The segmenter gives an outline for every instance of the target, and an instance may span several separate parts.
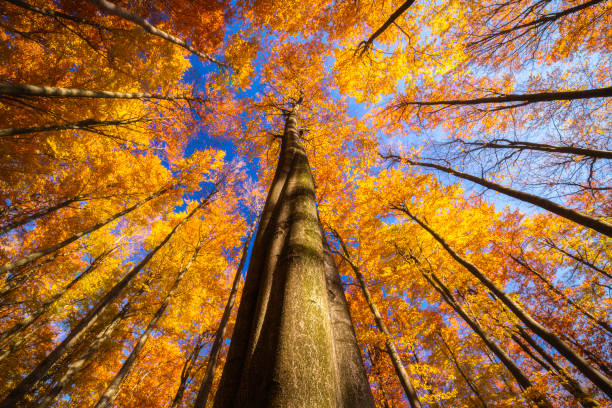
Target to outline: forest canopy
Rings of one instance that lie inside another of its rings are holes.
[[[1,0],[0,5],[0,367],[0,407],[210,407],[248,406],[411,407],[612,407],[612,78],[612,2],[604,0],[287,1],[269,0]]]

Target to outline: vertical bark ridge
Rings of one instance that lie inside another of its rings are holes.
[[[262,214],[228,355],[215,401],[214,407],[373,407],[373,401],[353,331],[346,328],[348,313],[330,312],[328,275],[324,239],[317,213],[313,180],[305,151],[299,142],[297,127],[297,109],[299,103],[286,116],[285,129],[276,173]],[[351,373],[346,369],[356,362],[357,355],[359,367]],[[352,350],[339,344],[344,341],[353,342]],[[339,361],[339,354],[342,358],[350,357],[349,365]],[[357,389],[346,390],[348,384]],[[347,375],[348,379],[340,379],[340,375]]]

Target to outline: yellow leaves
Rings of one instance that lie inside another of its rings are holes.
[[[225,56],[228,64],[232,66],[234,70],[234,75],[230,78],[232,83],[238,86],[240,89],[245,90],[249,87],[255,75],[253,61],[257,53],[260,49],[260,44],[253,38],[246,41],[240,33],[236,33],[228,40],[228,45],[225,49]]]

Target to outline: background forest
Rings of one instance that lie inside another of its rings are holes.
[[[225,360],[251,241],[276,165],[287,112],[297,104],[301,138],[315,180],[318,214],[340,272],[372,391],[378,407],[610,407],[612,395],[612,287],[611,110],[612,2],[605,0],[284,1],[272,0],[0,0],[0,399],[0,407],[203,407],[212,403]]]

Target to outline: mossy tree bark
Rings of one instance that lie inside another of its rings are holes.
[[[317,214],[314,183],[305,151],[300,144],[296,118],[301,99],[287,113],[278,165],[260,220],[228,355],[214,403],[216,407],[375,407],[337,271],[334,264]]]

